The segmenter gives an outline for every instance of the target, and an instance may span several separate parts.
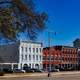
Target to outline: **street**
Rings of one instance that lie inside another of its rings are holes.
[[[0,80],[80,80],[80,73],[76,73],[72,74],[71,73],[69,74],[64,74],[56,75],[52,75],[52,76],[48,78],[47,76],[30,76],[18,77],[0,77]],[[65,71],[65,73],[66,73],[66,72]]]

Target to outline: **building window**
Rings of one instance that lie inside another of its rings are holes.
[[[27,55],[25,55],[25,60],[27,60]]]
[[[35,48],[33,48],[33,52],[35,52]]]
[[[23,51],[23,47],[21,47],[22,53]]]
[[[40,54],[42,52],[40,47]]]
[[[50,65],[48,63],[47,65],[48,69]]]
[[[50,56],[48,55],[46,56],[47,60],[50,60]]]
[[[27,46],[25,49],[26,53],[27,51]]]
[[[46,60],[46,56],[44,54],[43,59],[44,60]]]
[[[29,60],[31,60],[31,55],[29,55]]]
[[[41,57],[42,58],[40,54],[40,61],[42,60]]]
[[[31,48],[29,48],[29,52],[31,52]]]
[[[21,56],[23,62],[23,53]]]
[[[38,60],[38,55],[36,55],[36,60]]]
[[[51,56],[51,60],[54,60],[54,56],[52,54]]]
[[[33,60],[35,60],[35,55],[33,55]]]
[[[36,52],[38,53],[38,48],[36,48]]]

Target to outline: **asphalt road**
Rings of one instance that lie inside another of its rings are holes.
[[[66,74],[56,75],[52,75],[52,76],[48,78],[47,76],[30,76],[18,77],[13,78],[9,77],[0,77],[0,80],[80,80],[80,73],[76,74],[76,73],[72,74]]]

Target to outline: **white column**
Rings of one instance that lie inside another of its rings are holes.
[[[19,62],[18,67],[18,69],[21,69],[21,64]]]
[[[12,62],[11,67],[12,71],[14,68],[14,64]]]

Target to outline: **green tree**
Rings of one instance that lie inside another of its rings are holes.
[[[73,41],[73,46],[79,48],[80,46],[80,39],[78,38]]]
[[[33,1],[34,0],[1,0],[0,3],[1,7],[0,5],[0,37],[3,38],[11,40],[17,40],[17,38],[19,35],[19,33],[24,32],[22,33],[27,33],[27,35],[28,35],[30,39],[35,39],[37,35],[37,33],[40,33],[38,32],[44,30],[46,21],[47,19],[47,14],[43,12],[42,13],[38,13],[35,9],[34,5],[35,7],[35,5]],[[6,4],[6,8],[5,6]]]

